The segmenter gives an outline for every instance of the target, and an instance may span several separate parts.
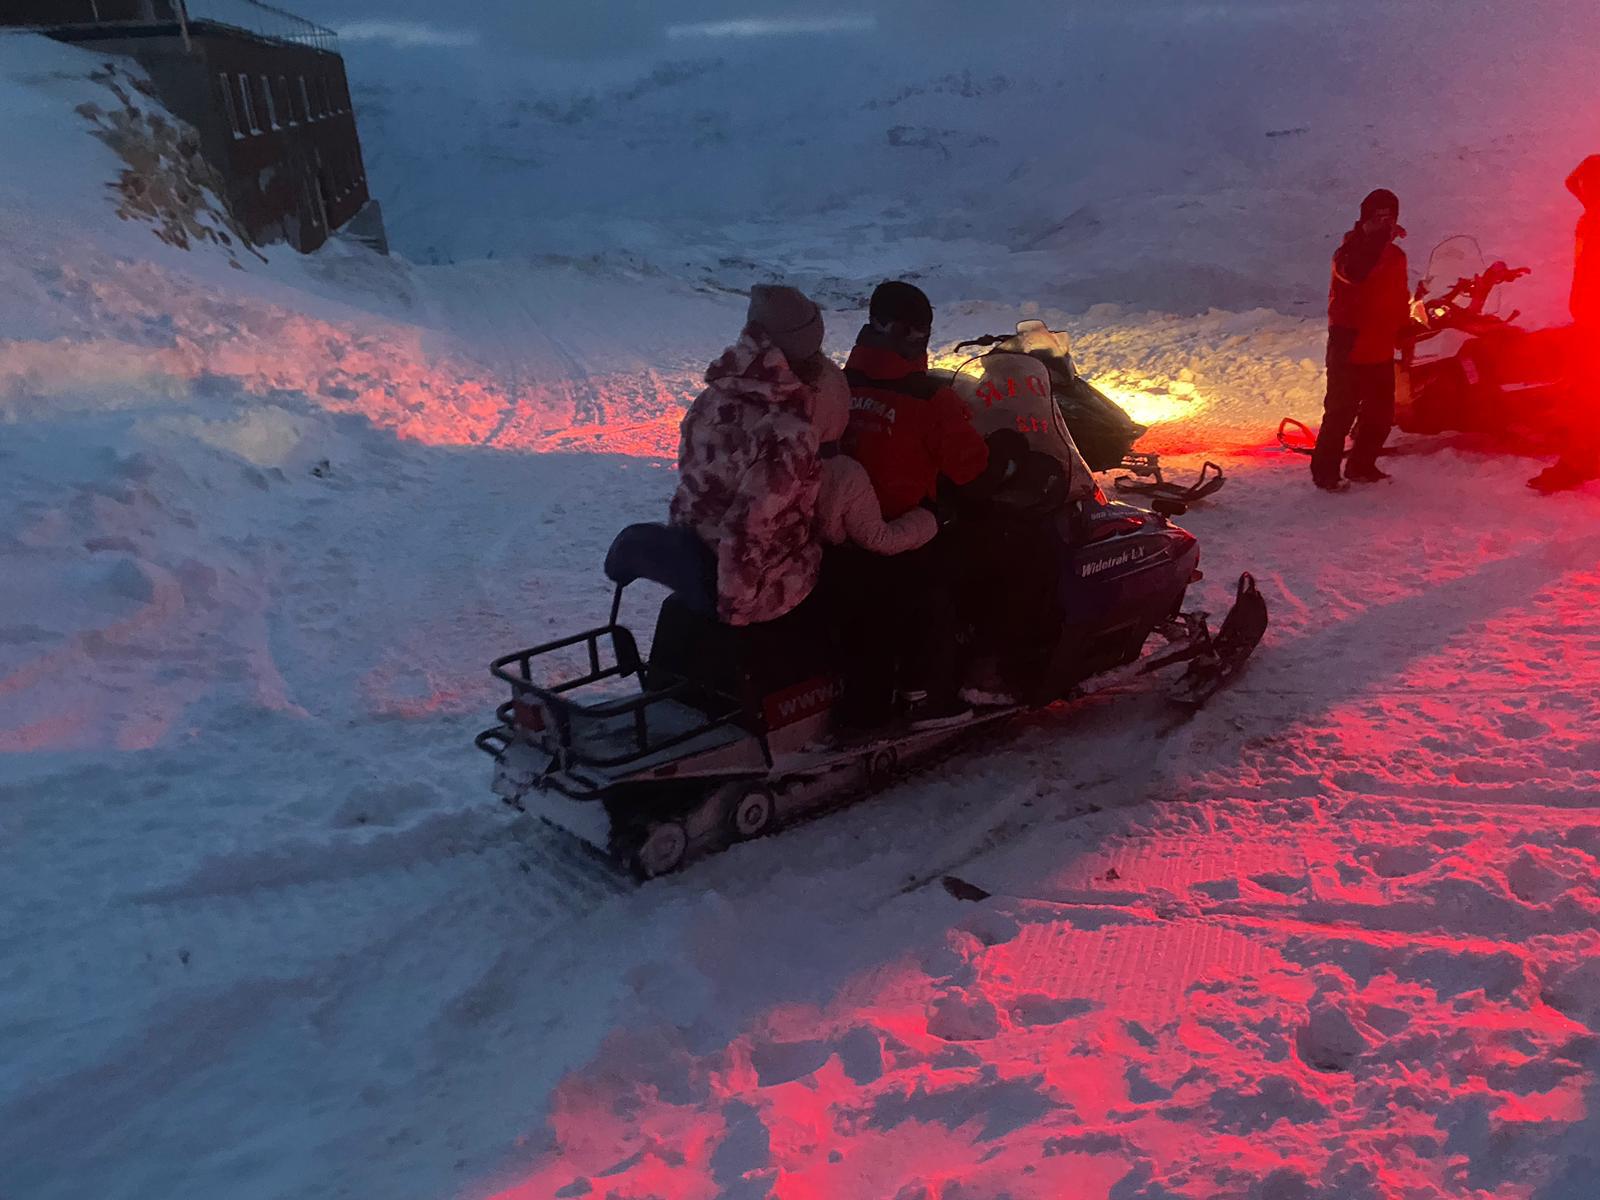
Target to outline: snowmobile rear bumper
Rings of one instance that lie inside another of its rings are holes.
[[[578,840],[641,880],[669,872],[694,859],[878,789],[941,758],[983,731],[995,727],[1021,709],[1009,707],[987,710],[965,724],[934,730],[891,729],[877,739],[833,745],[807,741],[779,751],[772,769],[764,765],[753,735],[745,734],[725,746],[654,767],[600,771],[558,767],[549,752],[533,745],[506,724],[479,733],[475,743],[497,760],[492,790],[507,804]]]

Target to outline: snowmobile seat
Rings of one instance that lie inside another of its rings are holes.
[[[1070,493],[1070,482],[1060,462],[1054,456],[1024,447],[1020,453],[1014,455],[1005,478],[992,497],[992,505],[996,510],[1038,514],[1052,513],[1067,505]]]
[[[737,722],[758,735],[805,714],[805,706],[832,700],[835,653],[824,600],[815,590],[800,606],[774,621],[739,627],[727,625],[692,605],[677,592],[663,601],[652,642],[646,686],[655,689],[686,680],[702,690],[708,712],[731,696],[738,699],[743,714]]]
[[[715,562],[710,550],[695,533],[685,527],[651,523],[637,523],[624,528],[614,539],[605,558],[604,573],[617,587],[618,601],[623,589],[639,579],[646,579],[668,588],[691,610],[709,616],[715,615]],[[617,607],[614,603],[613,624],[616,618]]]

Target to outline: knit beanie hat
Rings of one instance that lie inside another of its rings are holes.
[[[1365,222],[1380,211],[1391,211],[1398,217],[1401,205],[1397,196],[1392,190],[1380,188],[1371,192],[1362,200],[1360,208],[1360,219]]]
[[[882,283],[875,290],[870,300],[869,321],[882,332],[891,332],[894,325],[901,325],[904,331],[918,336],[925,341],[932,328],[933,310],[929,299],[921,289],[908,282],[897,280]]]
[[[792,366],[812,357],[821,349],[824,332],[822,316],[819,307],[796,288],[764,284],[752,286],[746,322],[762,327]]]

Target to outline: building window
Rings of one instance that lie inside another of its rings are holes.
[[[246,74],[241,73],[237,76],[241,105],[241,124],[250,131],[260,133],[261,127],[255,111],[249,78]]]
[[[259,77],[264,105],[267,127],[275,130],[280,127],[275,99],[271,86],[271,81],[267,76],[263,75]]]
[[[219,73],[218,78],[224,107],[233,137],[238,138],[245,136],[234,101],[233,89],[227,73]]]
[[[324,116],[331,115],[333,111],[331,95],[326,76],[321,76],[318,80],[322,110]]]
[[[291,126],[298,124],[293,104],[293,100],[286,77],[281,75],[277,77],[278,95],[284,115],[286,123]]]
[[[303,188],[309,220],[313,228],[321,229],[324,225],[320,191],[320,186],[312,178],[305,178],[303,182]]]
[[[302,114],[305,121],[309,123],[314,117],[310,103],[305,77],[301,75],[297,80]]]

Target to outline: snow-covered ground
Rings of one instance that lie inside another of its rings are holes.
[[[1412,255],[1461,228],[1539,271],[1514,300],[1535,314],[1559,311],[1572,214],[1559,179],[1600,136],[1564,66],[1594,57],[1582,7],[1542,1],[1504,28],[1500,6],[1143,4],[1014,33],[972,24],[792,42],[672,44],[646,61],[461,69],[448,49],[351,47],[373,177],[403,256],[251,254],[202,236],[184,251],[117,215],[118,144],[82,105],[155,111],[119,66],[27,36],[0,40],[0,871],[0,1196],[13,1200],[238,1198],[1073,1200],[1593,1200],[1600,1187],[1600,541],[1595,490],[1542,501],[1520,487],[1535,465],[1465,441],[1400,439],[1393,483],[1337,498],[1310,490],[1302,462],[1267,449],[1280,414],[1317,415],[1324,258],[1362,191],[1387,182],[1405,197]],[[900,271],[924,277],[951,341],[1037,312],[1073,331],[1081,365],[1158,423],[1149,448],[1229,468],[1229,489],[1182,521],[1203,543],[1201,601],[1220,611],[1239,569],[1261,579],[1275,623],[1246,676],[1176,734],[1158,697],[1126,687],[1036,715],[936,774],[635,891],[587,867],[494,802],[472,737],[500,699],[483,668],[493,655],[589,620],[608,600],[597,562],[617,526],[664,511],[679,412],[738,321],[751,278],[790,276],[831,302],[829,347],[843,353],[871,283]],[[951,871],[993,894],[963,903],[937,885]]]

